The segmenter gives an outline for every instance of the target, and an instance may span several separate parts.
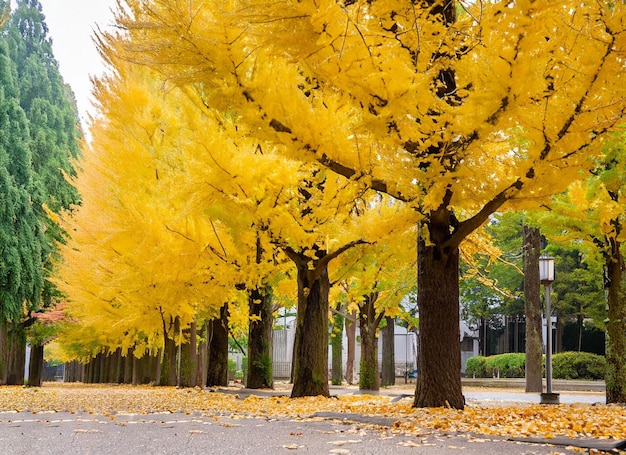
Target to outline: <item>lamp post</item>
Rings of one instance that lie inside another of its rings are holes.
[[[545,308],[547,333],[546,334],[546,392],[541,394],[541,404],[559,404],[559,393],[552,393],[552,341],[551,298],[551,285],[555,278],[554,258],[544,254],[539,259],[539,269],[540,281],[545,287]]]

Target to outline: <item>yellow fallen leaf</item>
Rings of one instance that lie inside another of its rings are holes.
[[[332,445],[342,446],[348,444],[356,443],[360,443],[364,441],[360,440],[339,440],[337,441],[329,441],[328,444],[334,444]]]

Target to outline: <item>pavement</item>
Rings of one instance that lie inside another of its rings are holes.
[[[104,454],[145,455],[195,454],[272,455],[290,454],[395,455],[437,455],[462,452],[471,455],[531,454],[538,455],[564,453],[564,449],[540,442],[534,443],[507,440],[503,438],[487,438],[464,434],[440,434],[428,432],[415,436],[396,434],[387,428],[381,428],[358,422],[342,421],[330,418],[310,421],[279,419],[233,419],[225,417],[219,419],[181,414],[134,416],[115,416],[114,421],[109,417],[87,414],[71,414],[60,412],[48,415],[20,413],[8,415],[0,412],[0,446],[3,454],[11,455]]]
[[[407,435],[394,432],[392,426],[395,419],[357,414],[317,413],[309,418],[292,419],[258,418],[237,418],[227,415],[211,417],[194,414],[169,413],[142,415],[102,415],[83,413],[54,412],[33,414],[26,412],[0,412],[0,452],[7,455],[84,454],[166,455],[175,454],[235,454],[274,455],[279,454],[405,455],[437,455],[459,453],[469,455],[536,454],[612,453],[615,448],[626,449],[626,441],[576,440],[568,439],[532,440],[453,433],[448,434],[425,429],[419,434]],[[539,394],[526,394],[519,383],[497,382],[503,387],[483,386],[464,380],[464,393],[469,404],[493,404],[499,406],[539,402]],[[580,384],[554,384],[555,391],[562,390],[560,397],[562,403],[604,401],[603,383],[588,383]],[[383,389],[377,393],[394,396],[396,400],[412,399],[414,384],[401,385]],[[242,388],[235,392],[242,398],[249,394],[262,395],[286,395],[289,385],[279,383],[276,390],[253,390]],[[368,393],[351,386],[331,387],[331,395]],[[232,389],[223,389],[223,393],[233,393]]]

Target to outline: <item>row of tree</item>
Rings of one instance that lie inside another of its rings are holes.
[[[369,359],[362,368],[373,369],[365,389],[378,388],[376,330],[382,316],[398,314],[400,300],[412,284],[415,250],[405,246],[409,237],[414,238],[414,212],[373,192],[367,192],[341,177],[337,178],[316,165],[289,160],[244,134],[227,118],[199,110],[200,100],[182,90],[163,87],[164,80],[151,70],[120,60],[113,44],[101,46],[111,65],[112,73],[97,83],[95,95],[101,115],[91,123],[92,142],[84,148],[77,179],[72,180],[82,197],[80,206],[61,217],[60,223],[72,236],[61,248],[63,260],[57,269],[57,284],[70,298],[66,312],[72,320],[59,337],[67,358],[90,359],[104,351],[160,358],[158,384],[179,384],[176,371],[200,368],[226,372],[227,343],[219,342],[214,352],[215,331],[194,329],[210,324],[247,329],[248,387],[272,387],[271,342],[274,312],[279,301],[293,302],[293,293],[298,296],[294,389],[294,396],[328,394],[328,307],[332,284],[346,307],[361,308],[361,336]],[[190,346],[192,364],[178,366],[181,357],[177,346]],[[381,244],[375,240],[392,235],[400,241]],[[335,259],[333,284],[328,270]],[[225,385],[225,375],[215,384],[209,380],[208,385]],[[204,341],[208,344],[208,362],[204,360]]]
[[[104,37],[117,44],[120,58],[158,70],[167,83],[199,99],[197,110],[223,118],[237,129],[238,136],[252,137],[264,152],[271,150],[285,159],[317,164],[347,179],[356,186],[390,196],[415,211],[419,229],[418,297],[421,340],[415,406],[463,406],[460,376],[459,315],[459,280],[460,248],[498,211],[528,209],[550,204],[552,194],[559,194],[605,158],[605,148],[622,122],[625,107],[621,53],[626,45],[623,4],[538,3],[527,1],[509,3],[430,1],[420,3],[355,1],[284,2],[273,4],[256,0],[229,2],[141,2],[128,0],[117,16],[118,34]],[[319,281],[327,277],[315,264],[325,262],[326,250],[312,250],[312,266],[299,269],[301,296],[298,309],[306,318],[324,318],[326,307],[307,313]],[[300,351],[296,344],[298,355],[323,355],[316,350]],[[309,382],[323,381],[323,375],[315,373]],[[609,304],[619,308],[621,301],[609,300]],[[325,392],[312,386],[308,391]]]
[[[162,383],[171,383],[184,346],[191,345],[191,358],[201,363],[198,346],[213,341],[207,324],[219,325],[229,311],[229,329],[248,328],[250,366],[248,384],[271,387],[269,334],[274,303],[298,295],[292,396],[328,394],[328,312],[332,292],[347,291],[342,301],[359,308],[362,336],[375,333],[382,316],[398,313],[398,301],[411,280],[417,242],[420,351],[415,406],[463,406],[460,376],[459,316],[459,270],[461,261],[488,247],[481,228],[496,212],[549,207],[553,216],[575,215],[581,221],[597,210],[598,230],[591,239],[607,267],[609,355],[607,400],[624,401],[625,348],[620,247],[620,139],[615,137],[626,109],[621,54],[626,46],[624,5],[517,2],[504,7],[498,3],[330,1],[271,4],[255,0],[190,2],[121,1],[115,32],[98,34],[98,45],[112,72],[94,85],[101,114],[91,124],[93,140],[85,149],[74,183],[82,196],[81,206],[62,214],[58,225],[72,234],[62,251],[55,284],[68,296],[68,322],[60,337],[68,356],[85,360],[107,352],[164,359],[158,366]],[[583,239],[563,219],[549,235]],[[377,385],[376,361],[361,371]],[[526,277],[535,276],[536,267],[526,264]],[[555,203],[551,196],[571,189]],[[581,230],[594,223],[580,221]]]

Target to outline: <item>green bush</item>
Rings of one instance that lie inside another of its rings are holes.
[[[594,380],[600,380],[605,378],[606,362],[605,357],[595,354],[584,352],[564,352],[552,355],[552,367],[553,377],[557,379],[571,379]]]
[[[465,376],[468,377],[479,378],[483,378],[487,377],[486,366],[486,357],[482,356],[474,356],[467,359],[466,363],[466,367]]]
[[[600,380],[605,378],[606,362],[604,357],[599,355],[585,352],[565,352],[552,355],[552,378],[559,379]],[[496,355],[487,357],[479,356],[470,357],[466,363],[466,377],[485,378],[525,378],[525,353],[510,353]],[[545,369],[545,355],[543,361]]]
[[[521,378],[525,377],[525,354],[521,353],[507,353],[488,357],[486,361],[486,366],[487,374],[492,377],[505,378]]]

